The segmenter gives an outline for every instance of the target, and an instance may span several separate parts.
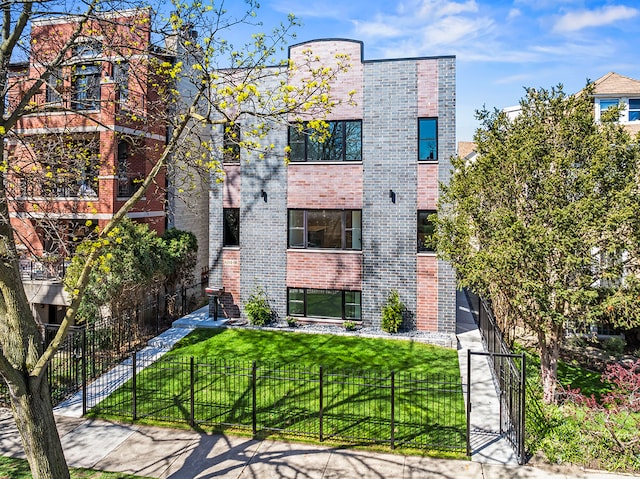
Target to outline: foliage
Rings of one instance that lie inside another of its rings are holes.
[[[257,288],[250,296],[245,303],[244,308],[245,312],[247,315],[250,323],[257,326],[264,326],[268,324],[272,321],[272,310],[266,293],[262,288]]]
[[[355,331],[357,327],[357,323],[355,321],[347,320],[343,322],[343,327],[348,331]]]
[[[389,293],[387,300],[382,310],[382,322],[381,327],[383,331],[391,333],[397,333],[401,328],[403,320],[403,313],[406,309],[404,304],[401,301],[397,290],[393,289]]]
[[[578,389],[567,388],[564,395],[568,403],[564,409],[574,423],[573,427],[577,430],[572,434],[579,437],[578,441],[580,454],[578,462],[589,466],[597,466],[609,469],[640,471],[640,437],[637,433],[640,429],[640,359],[627,366],[617,363],[610,364],[602,375],[602,381],[611,385],[611,390],[598,399],[594,395],[586,396]]]
[[[617,336],[613,336],[608,338],[604,338],[601,342],[602,348],[609,354],[613,356],[618,356],[623,354],[626,345],[626,341],[621,337]]]
[[[440,256],[452,262],[461,284],[499,304],[500,324],[523,324],[537,336],[541,362],[545,402],[555,401],[556,365],[565,322],[590,321],[593,314],[616,309],[613,304],[603,307],[599,285],[610,284],[616,292],[636,304],[640,296],[633,276],[637,274],[640,231],[637,207],[640,197],[638,181],[639,146],[620,125],[612,121],[594,122],[593,87],[589,84],[579,95],[567,96],[560,86],[550,90],[528,88],[517,116],[511,117],[500,111],[481,111],[476,115],[482,123],[475,136],[478,155],[472,162],[458,157],[452,161],[454,169],[449,186],[442,186],[441,213],[435,220],[437,248]],[[640,307],[626,308],[625,322],[640,322]],[[621,287],[614,287],[624,268],[630,276]]]
[[[78,247],[65,277],[65,284],[68,290],[76,283],[89,254],[97,248],[101,252],[92,271],[78,314],[77,322],[91,321],[98,317],[100,307],[109,303],[115,306],[134,303],[141,292],[157,288],[159,284],[173,284],[178,279],[186,277],[194,266],[197,247],[197,241],[193,233],[178,230],[174,228],[168,230],[161,236],[144,224],[125,218],[117,228],[112,231],[107,240],[83,243]]]
[[[287,325],[290,327],[294,328],[298,326],[299,324],[299,320],[295,317],[291,316],[287,316],[286,319]]]

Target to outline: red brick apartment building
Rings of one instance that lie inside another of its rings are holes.
[[[316,321],[340,324],[348,319],[369,327],[380,327],[381,311],[392,288],[397,290],[407,309],[404,326],[445,336],[455,332],[455,277],[451,266],[437,258],[427,240],[432,229],[428,216],[436,211],[439,182],[449,182],[450,159],[455,153],[455,56],[378,60],[363,60],[363,43],[351,40],[325,39],[292,46],[288,57],[298,64],[309,48],[322,64],[329,64],[336,54],[350,54],[351,69],[340,77],[331,94],[342,100],[353,90],[355,105],[344,102],[335,108],[328,119],[331,138],[322,144],[292,126],[274,125],[265,141],[275,146],[273,152],[291,148],[287,165],[280,154],[268,155],[264,161],[240,161],[224,163],[225,182],[210,192],[209,225],[210,287],[222,290],[221,298],[228,315],[242,317],[245,303],[258,288],[265,291],[277,317],[294,316],[303,321]]]
[[[149,12],[143,8],[103,15],[87,23],[66,52],[60,67],[55,69],[28,107],[33,111],[21,120],[7,140],[7,152],[20,167],[12,172],[9,183],[11,198],[11,221],[16,230],[18,246],[23,255],[21,264],[26,289],[36,317],[44,323],[57,322],[64,312],[65,300],[59,269],[73,252],[73,239],[86,235],[96,226],[103,226],[135,191],[137,179],[144,177],[161,153],[167,134],[164,121],[154,121],[161,111],[149,69],[151,50]],[[78,16],[35,19],[31,25],[31,47],[28,61],[11,65],[9,93],[7,103],[9,111],[19,103],[23,94],[60,53],[77,30]],[[129,216],[145,223],[160,233],[165,229],[165,193],[159,189],[147,193],[146,198],[136,205]],[[162,174],[157,183],[164,187],[165,179]]]

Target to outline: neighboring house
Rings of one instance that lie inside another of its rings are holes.
[[[152,50],[148,9],[135,9],[106,15],[103,19],[90,22],[69,50],[61,67],[55,70],[30,104],[33,113],[22,118],[7,141],[7,151],[23,169],[13,171],[11,179],[11,221],[17,234],[18,249],[23,253],[21,265],[27,295],[37,319],[44,323],[59,322],[64,313],[67,300],[61,282],[64,266],[73,253],[73,242],[87,235],[97,226],[103,226],[137,189],[137,181],[150,171],[167,140],[167,132],[163,121],[151,121],[156,113],[161,113],[157,96],[152,85],[157,82],[148,69]],[[28,62],[11,66],[10,86],[7,102],[9,112],[71,37],[78,20],[75,16],[35,19],[31,24],[31,52]],[[150,189],[144,199],[135,205],[129,216],[147,224],[161,234],[165,229],[165,191]],[[156,181],[163,186],[166,181],[163,172]]]
[[[623,76],[613,72],[608,73],[595,81],[594,80],[595,92],[594,96],[595,102],[595,112],[596,120],[600,120],[600,115],[607,109],[613,106],[621,105],[623,109],[620,114],[620,121],[631,134],[636,134],[640,132],[640,80],[638,80]]]
[[[351,69],[342,75],[332,91],[339,100],[355,89],[355,106],[345,102],[338,105],[328,119],[331,137],[320,143],[294,125],[274,125],[265,141],[274,145],[274,153],[291,147],[287,164],[281,154],[268,154],[264,160],[228,157],[223,165],[225,174],[224,184],[212,188],[210,196],[210,287],[220,291],[226,314],[239,318],[248,299],[258,288],[265,291],[277,316],[340,324],[349,319],[370,327],[380,327],[382,309],[391,290],[396,288],[407,309],[406,326],[435,333],[455,333],[456,295],[455,276],[451,266],[437,258],[428,241],[433,228],[428,216],[436,211],[439,182],[447,183],[450,175],[450,157],[455,154],[455,107],[456,65],[454,56],[380,60],[363,60],[363,43],[354,40],[326,39],[295,45],[289,48],[289,58],[297,63],[308,49],[328,64],[337,52],[351,55]]]

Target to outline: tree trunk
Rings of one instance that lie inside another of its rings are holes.
[[[543,401],[547,404],[555,403],[557,399],[557,369],[560,349],[560,345],[562,340],[563,328],[562,324],[558,324],[552,323],[546,332],[540,329],[538,333],[541,362],[541,377],[543,389]]]
[[[14,394],[11,390],[11,401],[13,414],[31,470],[33,479],[69,479],[70,475],[55,423],[48,384],[46,380],[38,381],[34,378],[27,381],[27,390],[24,394]]]

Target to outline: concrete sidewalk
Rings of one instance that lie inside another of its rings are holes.
[[[201,479],[210,478],[235,479],[276,478],[307,479],[430,478],[455,479],[460,478],[483,479],[564,479],[573,478],[596,479],[614,479],[631,476],[615,475],[591,471],[488,464],[459,460],[453,460],[336,448],[308,444],[266,440],[258,441],[248,438],[216,434],[207,434],[196,431],[111,423],[103,421],[57,416],[58,428],[69,466],[132,474],[160,479]],[[0,410],[0,456],[24,457],[18,434],[8,410]]]

